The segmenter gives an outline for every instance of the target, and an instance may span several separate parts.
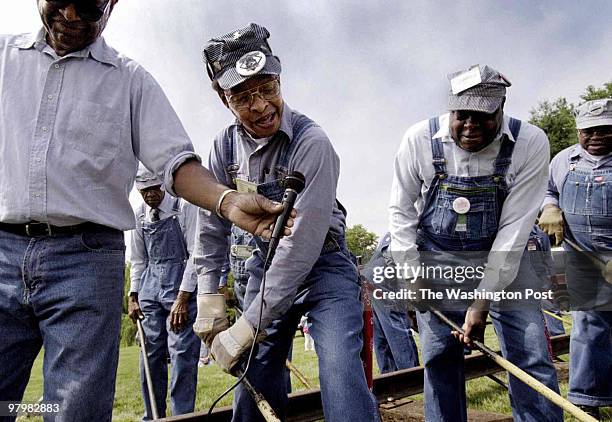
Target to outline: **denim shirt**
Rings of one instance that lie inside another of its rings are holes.
[[[192,144],[161,88],[142,67],[109,47],[101,37],[84,49],[59,58],[44,40],[45,30],[33,34],[0,37],[0,150],[3,156],[0,171],[0,222],[23,223],[35,220],[61,226],[89,221],[126,231],[134,227],[134,216],[128,199],[140,161],[164,182],[166,191],[173,193],[173,173],[185,160],[195,157]]]
[[[344,234],[345,218],[336,205],[336,187],[339,175],[339,159],[328,137],[320,127],[315,125],[302,133],[298,145],[289,161],[291,170],[300,172],[305,176],[306,186],[299,195],[295,204],[297,214],[291,236],[281,239],[271,266],[267,273],[263,325],[279,317],[290,307],[299,287],[306,278],[320,254],[327,233]],[[209,168],[220,182],[227,185],[234,185],[228,175],[223,158],[224,134],[238,126],[239,140],[235,146],[235,154],[239,165],[238,178],[258,184],[273,181],[276,177],[273,170],[283,151],[283,143],[294,142],[292,122],[296,113],[285,103],[283,109],[280,130],[283,136],[274,137],[268,142],[258,146],[244,131],[237,121],[217,136],[209,158]],[[198,294],[216,293],[221,269],[228,256],[228,243],[227,238],[230,234],[230,222],[219,219],[215,214],[199,210],[194,259],[198,275]],[[260,295],[245,312],[245,316],[254,326],[258,319]]]

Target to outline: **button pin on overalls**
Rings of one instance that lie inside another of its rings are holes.
[[[467,198],[463,197],[458,197],[453,201],[452,206],[454,211],[459,214],[463,214],[467,213],[470,209],[471,205],[469,200]]]
[[[457,224],[456,222],[455,231],[458,232],[467,232],[467,219],[465,215],[469,210],[471,206],[470,202],[467,198],[463,197],[458,197],[453,201],[452,205],[453,209],[458,215]]]

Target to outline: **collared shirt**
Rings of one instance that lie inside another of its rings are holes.
[[[548,189],[542,207],[551,204],[559,207],[559,194],[566,176],[569,171],[569,164],[570,158],[576,157],[580,157],[581,166],[595,170],[600,169],[608,169],[612,168],[612,153],[602,157],[594,156],[585,151],[580,144],[575,144],[559,152],[552,160],[550,164],[550,173],[548,183]]]
[[[504,203],[499,222],[499,229],[493,244],[483,279],[479,287],[488,290],[500,290],[510,284],[516,276],[521,256],[545,194],[548,171],[549,143],[543,130],[523,121],[518,139],[514,139],[508,125],[509,117],[505,115],[499,134],[493,142],[479,152],[469,152],[458,147],[451,136],[449,126],[449,113],[440,117],[440,130],[433,136],[441,139],[445,156],[447,173],[462,177],[470,177],[493,174],[495,160],[500,150],[502,135],[515,142],[512,160],[505,178],[510,191]],[[419,257],[416,244],[416,233],[420,214],[423,212],[424,202],[435,174],[432,157],[429,125],[427,120],[418,123],[409,128],[402,141],[394,163],[394,175],[391,192],[389,228],[392,236],[391,251],[394,257],[415,267],[419,265]]]
[[[140,161],[155,172],[164,183],[167,191],[172,192],[173,173],[185,160],[195,157],[192,144],[161,88],[142,67],[108,47],[102,36],[85,49],[59,57],[45,41],[45,30],[36,34],[0,37],[0,148],[2,159],[0,170],[0,221],[6,223],[45,222],[61,226],[90,221],[122,230],[134,228],[133,212],[128,199]]]
[[[304,131],[299,139],[294,139],[292,122],[295,112],[285,104],[283,110],[280,129],[282,135],[262,145],[256,143],[240,128],[240,139],[235,148],[236,161],[241,166],[237,177],[257,184],[274,180],[274,168],[280,157],[283,145],[288,142],[300,142],[289,160],[289,166],[292,170],[301,172],[305,177],[306,183],[305,189],[298,196],[294,207],[297,211],[297,216],[290,236],[281,239],[271,266],[266,275],[265,303],[262,320],[263,328],[286,312],[291,305],[298,289],[309,273],[319,256],[328,230],[338,234],[344,234],[345,219],[335,202],[337,181],[339,176],[339,159],[324,131],[316,125]],[[196,247],[194,256],[198,274],[198,293],[217,293],[221,268],[228,258],[228,237],[230,233],[230,223],[220,219],[213,213],[200,211]],[[221,183],[230,185],[223,162],[223,131],[216,138],[209,159],[209,168]],[[257,296],[244,315],[253,326],[257,322],[261,295]],[[234,122],[232,126],[240,126],[239,122]]]
[[[197,225],[197,219],[198,207],[179,198],[178,210],[174,210],[177,198],[166,193],[158,208],[160,221],[164,219],[176,216],[179,222],[189,257],[180,287],[180,290],[188,292],[194,292],[197,286],[197,278],[193,264],[193,248],[195,232]],[[135,210],[135,217],[136,226],[135,230],[131,231],[131,246],[130,293],[134,292],[138,292],[142,275],[148,264],[147,251],[144,240],[142,225],[143,221],[147,223],[151,223],[151,208],[143,202]]]

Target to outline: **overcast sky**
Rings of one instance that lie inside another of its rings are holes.
[[[214,135],[232,120],[212,90],[201,60],[201,48],[207,39],[253,22],[266,26],[271,33],[270,44],[283,63],[283,95],[289,105],[314,119],[326,130],[341,159],[341,175],[337,196],[349,210],[348,225],[360,223],[382,235],[387,228],[387,206],[392,175],[392,161],[403,133],[413,123],[445,111],[447,86],[446,74],[476,64],[487,64],[501,71],[514,84],[507,92],[506,112],[518,118],[528,118],[530,109],[542,100],[564,96],[575,103],[587,85],[600,85],[612,79],[612,27],[609,23],[612,7],[611,1],[399,1],[331,1],[120,0],[105,32],[106,40],[119,51],[141,63],[161,83],[193,141],[197,152],[206,158]],[[31,32],[40,26],[35,0],[4,1],[0,22],[0,33]]]

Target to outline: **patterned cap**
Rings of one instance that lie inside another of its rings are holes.
[[[466,70],[458,71],[447,76],[450,81],[451,87],[448,100],[448,109],[452,111],[455,110],[470,110],[488,113],[494,113],[501,105],[506,94],[506,87],[511,86],[511,82],[498,71],[488,66],[483,66],[475,65]]]
[[[254,75],[279,75],[281,71],[281,65],[278,57],[274,56],[267,40],[270,35],[267,29],[251,22],[248,26],[233,31],[222,36],[213,38],[207,42],[203,50],[203,58],[206,64],[209,77],[217,82],[222,89],[229,89],[247,80]]]
[[[140,163],[137,173],[135,183],[137,189],[140,190],[145,189],[152,186],[162,185],[163,183],[156,175],[141,164]]]
[[[583,129],[598,126],[612,125],[612,99],[609,98],[605,99],[599,99],[586,102],[576,108],[574,112],[576,119],[576,125],[577,129]]]

